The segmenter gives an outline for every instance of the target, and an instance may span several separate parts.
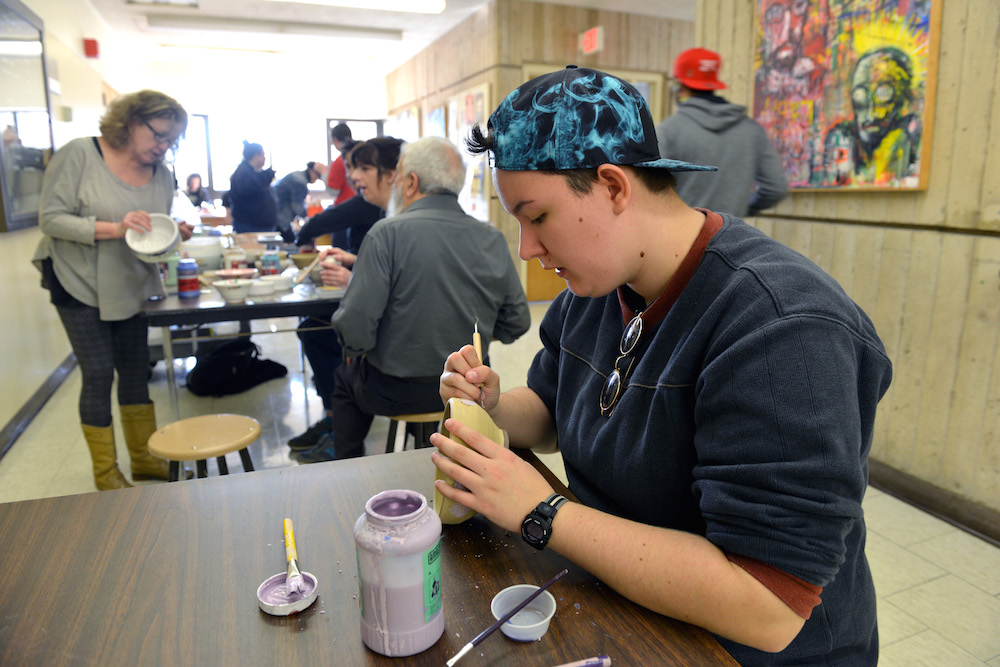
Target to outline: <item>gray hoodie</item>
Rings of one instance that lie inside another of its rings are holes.
[[[685,203],[742,217],[752,215],[773,206],[786,195],[788,187],[782,165],[763,128],[746,115],[746,107],[732,104],[717,96],[707,98],[695,96],[682,102],[675,113],[656,126],[660,156],[719,167],[719,172],[687,172],[675,174],[678,183],[677,192]]]

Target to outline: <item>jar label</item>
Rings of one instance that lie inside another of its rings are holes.
[[[440,538],[432,548],[425,552],[423,557],[424,571],[424,600],[425,622],[429,622],[432,617],[442,608],[442,584],[440,550]]]

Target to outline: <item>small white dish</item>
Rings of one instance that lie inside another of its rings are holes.
[[[257,279],[259,280],[252,280],[252,284],[249,293],[250,296],[264,296],[273,294],[275,290],[275,285],[273,281],[265,281]]]
[[[260,280],[273,283],[276,291],[287,290],[291,289],[292,285],[292,276],[281,274],[275,275],[267,275],[261,276]]]
[[[547,630],[556,609],[556,600],[549,591],[544,591],[499,628],[506,636],[516,641],[526,642],[540,640]],[[498,620],[540,587],[528,584],[509,586],[495,595],[491,603],[491,613]]]

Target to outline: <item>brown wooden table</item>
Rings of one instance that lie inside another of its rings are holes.
[[[549,666],[602,654],[610,655],[615,665],[736,665],[708,632],[638,607],[550,549],[538,552],[479,516],[457,526],[444,526],[442,539],[445,633],[433,647],[411,658],[386,658],[367,649],[360,640],[357,573],[352,528],[371,495],[392,488],[412,488],[431,498],[434,473],[427,449],[350,460],[0,505],[0,664],[37,665],[81,664],[122,665],[441,665],[494,620],[488,608],[493,594],[514,583],[544,583],[565,566],[570,573],[551,588],[558,610],[541,642],[516,643],[497,632],[464,658],[458,665]],[[319,598],[308,610],[289,617],[272,617],[257,608],[256,589],[264,579],[285,569],[282,518],[293,518],[301,567],[319,578]]]

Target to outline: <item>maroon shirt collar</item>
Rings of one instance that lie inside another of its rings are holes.
[[[720,214],[704,209],[698,208],[706,217],[699,234],[683,260],[661,294],[642,313],[643,324],[651,327],[656,325],[665,317],[687,285],[698,267],[705,250],[712,237],[722,228],[723,220]],[[624,285],[618,288],[618,296],[622,313],[623,323],[627,324],[637,313],[627,302],[628,294],[635,294],[631,289]]]

